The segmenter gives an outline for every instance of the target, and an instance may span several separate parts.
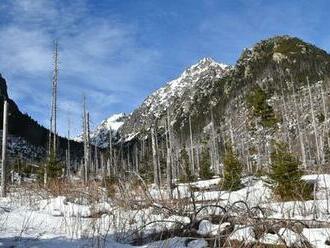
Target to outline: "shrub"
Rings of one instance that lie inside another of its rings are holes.
[[[102,186],[106,188],[108,197],[112,197],[115,196],[116,192],[117,192],[116,187],[117,189],[116,185],[118,184],[118,179],[116,177],[112,176],[108,177],[106,177],[103,179]]]

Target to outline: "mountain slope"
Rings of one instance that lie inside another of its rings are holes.
[[[330,56],[324,51],[295,37],[285,36],[279,36],[259,42],[251,49],[245,50],[232,70],[224,77],[217,81],[207,95],[201,94],[193,102],[189,113],[192,119],[196,140],[201,139],[206,126],[212,122],[210,109],[204,106],[212,106],[214,119],[215,133],[209,131],[209,135],[216,136],[216,142],[208,140],[210,149],[214,149],[215,157],[213,163],[221,162],[226,145],[231,144],[244,162],[257,166],[269,163],[269,157],[273,140],[282,141],[288,144],[291,150],[300,156],[307,163],[321,163],[316,150],[323,150],[324,155],[329,148],[326,143],[327,137],[324,133],[328,132],[327,120],[323,121],[316,120],[315,116],[330,116],[328,104],[321,104],[329,102]],[[174,129],[183,141],[187,140],[189,131],[187,114],[181,118],[175,118]],[[263,101],[254,101],[259,98],[263,98]],[[263,110],[258,113],[259,108]],[[184,112],[182,107],[180,112]]]
[[[127,119],[129,117],[127,116],[123,113],[119,113],[111,116],[101,122],[90,134],[91,143],[101,148],[105,148],[109,146],[110,142],[109,143],[110,135],[110,129],[111,131],[112,136],[112,140],[115,144],[119,139],[118,132],[118,130],[124,123]],[[79,135],[79,136],[75,138],[76,141],[81,142],[83,141],[83,135]]]
[[[184,108],[184,111],[189,111],[189,107],[193,102],[195,94],[206,94],[214,82],[227,74],[231,67],[223,64],[220,64],[209,58],[204,58],[197,63],[186,70],[176,79],[169,82],[163,87],[156,91],[144,100],[144,102],[135,110],[124,124],[120,130],[121,137],[127,140],[139,134],[146,132],[154,122],[156,120],[167,115],[167,110],[174,114],[180,108]]]
[[[44,159],[45,157],[49,131],[44,127],[39,124],[28,115],[21,112],[15,102],[9,98],[7,90],[7,84],[5,80],[0,73],[0,129],[2,129],[3,111],[3,105],[4,99],[7,99],[9,104],[8,130],[9,134],[16,137],[16,138],[13,144],[17,144],[17,147],[22,146],[28,146],[29,143],[32,147],[26,149],[38,150],[38,159]],[[82,145],[74,141],[70,141],[73,156],[81,156]],[[59,137],[59,147],[60,155],[63,155],[65,149],[67,145],[67,139]],[[16,151],[13,146],[12,150],[15,150],[15,154],[19,156],[20,150],[22,150],[22,154],[26,157],[27,153],[23,151],[24,149],[20,149],[16,149]],[[17,142],[21,140],[25,140],[21,142]]]
[[[177,152],[175,160],[179,160],[179,151],[193,145],[194,153],[194,160],[198,165],[202,149],[209,152],[211,166],[215,172],[220,173],[222,163],[226,147],[230,145],[238,155],[240,160],[251,170],[259,169],[263,166],[269,165],[272,143],[278,141],[286,143],[291,151],[296,154],[305,166],[330,162],[330,108],[330,57],[325,51],[294,37],[286,36],[278,36],[259,42],[250,49],[245,49],[235,65],[231,67],[220,64],[210,59],[203,59],[182,73],[180,77],[168,83],[163,87],[151,94],[124,122],[118,131],[121,157],[121,164],[133,168],[141,166],[142,161],[147,167],[151,162],[151,153],[150,142],[145,142],[150,136],[150,129],[153,125],[158,127],[158,145],[161,150],[159,161],[166,161],[166,142],[163,128],[168,115],[171,124],[173,149]],[[108,129],[102,128],[103,124],[96,133],[96,140],[103,140],[103,137],[108,137]],[[103,147],[107,146],[109,140],[99,143]],[[191,119],[191,134],[188,120]]]
[[[153,124],[158,126],[159,138],[159,147],[166,147],[162,127],[165,123],[168,109],[173,135],[173,143],[177,152],[191,146],[189,120],[190,116],[195,162],[199,163],[201,150],[209,150],[211,166],[219,174],[226,146],[231,145],[243,163],[251,170],[269,164],[273,141],[285,142],[291,151],[298,156],[305,166],[330,162],[330,131],[329,122],[330,112],[329,108],[330,98],[330,56],[325,51],[294,37],[286,36],[278,36],[259,42],[250,49],[245,49],[235,65],[228,68],[209,59],[204,59],[184,72],[178,79],[172,81],[148,97],[132,114],[119,130],[122,140],[125,144],[128,152],[126,164],[134,167],[140,161],[151,161],[150,155],[146,154],[143,139],[150,136],[150,128]],[[138,159],[129,148],[142,151],[142,155]],[[166,161],[166,152],[162,149],[160,161]],[[132,157],[137,161],[130,161]]]

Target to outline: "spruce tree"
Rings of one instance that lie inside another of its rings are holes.
[[[201,179],[205,180],[210,179],[213,177],[213,174],[210,168],[211,165],[210,158],[209,150],[207,148],[203,148],[205,149],[202,149],[201,153],[200,166],[200,170],[199,174]]]
[[[55,179],[61,177],[62,173],[62,169],[64,168],[60,160],[57,159],[54,153],[55,152],[51,152],[48,159],[45,163],[45,165],[47,172],[47,178],[50,179]],[[38,172],[38,177],[40,181],[43,180],[44,172],[44,168],[40,168],[40,169]]]
[[[230,146],[229,148],[227,148],[225,153],[224,160],[224,176],[222,186],[223,189],[228,190],[238,190],[241,186],[241,182],[242,166],[235,154]]]
[[[194,180],[194,177],[191,171],[190,167],[190,163],[189,156],[186,149],[184,147],[180,152],[180,162],[182,166],[183,170],[183,173],[181,177],[181,181],[184,182],[190,182]]]
[[[278,121],[275,116],[273,109],[267,102],[267,94],[259,87],[261,86],[256,86],[254,90],[247,96],[247,102],[249,106],[253,109],[254,114],[256,117],[260,117],[260,124],[265,127],[270,128],[275,126],[275,125]]]
[[[302,180],[301,177],[303,173],[299,168],[300,164],[299,160],[292,154],[288,151],[287,146],[283,143],[275,143],[273,150],[271,154],[271,171],[269,176],[272,181],[273,189],[274,193],[282,200],[288,201],[289,200],[293,200],[310,199],[313,187]]]

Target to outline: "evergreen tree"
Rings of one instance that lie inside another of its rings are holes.
[[[236,190],[240,188],[241,184],[242,165],[241,164],[236,156],[233,151],[231,147],[230,147],[226,149],[226,150],[224,158],[224,176],[222,186],[223,189],[228,190]]]
[[[203,148],[205,149],[202,149],[200,163],[200,172],[199,174],[201,179],[205,180],[207,179],[211,179],[213,176],[213,174],[210,168],[211,165],[210,158],[209,150],[207,148]]]
[[[47,172],[47,177],[48,179],[52,179],[59,178],[62,174],[62,169],[64,168],[61,162],[61,161],[58,160],[55,155],[52,151],[48,159],[45,164]],[[43,180],[44,172],[44,168],[40,168],[38,177],[41,182]]]
[[[299,160],[288,151],[287,146],[283,143],[275,143],[274,146],[273,151],[271,154],[271,171],[269,176],[272,181],[274,193],[282,200],[310,199],[313,188],[313,186],[304,182],[301,178],[303,173],[299,168],[300,164]]]
[[[247,96],[247,102],[249,106],[253,109],[254,114],[256,117],[260,117],[260,123],[262,126],[270,128],[274,126],[278,121],[275,116],[273,109],[267,102],[267,94],[258,86],[256,86],[254,90]]]
[[[184,182],[190,182],[194,180],[194,176],[191,171],[190,167],[189,156],[186,149],[184,147],[180,152],[180,162],[182,166],[183,170],[183,174],[181,176],[181,181]]]

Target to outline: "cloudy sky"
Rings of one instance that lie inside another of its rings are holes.
[[[251,47],[255,42],[274,35],[285,34],[297,36],[326,50],[330,50],[329,16],[330,0],[308,0],[174,0],[32,0],[0,0],[0,71],[8,82],[9,94],[17,103],[22,111],[28,113],[41,124],[48,126],[52,67],[52,49],[54,39],[58,40],[60,53],[59,96],[59,123],[60,133],[64,134],[67,129],[67,120],[70,115],[73,134],[80,133],[82,95],[86,95],[93,127],[110,115],[119,112],[130,112],[141,103],[146,96],[169,80],[174,79],[186,68],[204,57],[211,57],[220,62],[233,65],[244,47]]]

